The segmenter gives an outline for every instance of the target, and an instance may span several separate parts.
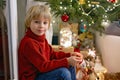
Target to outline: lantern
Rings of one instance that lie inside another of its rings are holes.
[[[60,33],[60,46],[67,47],[73,46],[72,45],[72,32],[68,26],[67,28],[67,24],[65,27],[61,28]]]

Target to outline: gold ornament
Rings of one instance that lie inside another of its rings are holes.
[[[98,2],[92,1],[91,4],[96,4],[97,5],[101,3],[99,2]]]
[[[99,56],[96,56],[95,65],[94,69],[96,74],[97,74],[97,75],[99,79],[100,80],[104,80],[104,73],[108,72],[107,71],[107,70],[102,64]]]
[[[81,4],[85,4],[85,0],[79,0],[80,5]]]
[[[96,72],[98,79],[96,80],[104,80],[104,73],[100,72],[98,72],[97,74]]]

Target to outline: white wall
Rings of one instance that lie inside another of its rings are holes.
[[[101,37],[97,32],[96,37],[96,42],[97,48],[102,56],[103,61],[103,65],[108,69],[108,72],[120,72],[120,61],[119,63],[120,59],[120,36],[108,35],[104,35],[104,33]]]
[[[18,19],[17,16],[18,18],[17,13],[17,1],[15,0],[7,0],[7,4],[6,9],[7,7],[6,12],[7,10],[6,15],[7,22],[8,34],[8,43],[9,47],[8,45],[9,49],[9,54],[10,68],[10,80],[18,80],[18,66],[17,63],[18,65],[17,60],[17,50],[18,36],[18,31],[17,26],[18,28],[18,22],[17,24]]]

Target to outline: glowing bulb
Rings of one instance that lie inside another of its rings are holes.
[[[87,2],[90,3],[90,1]]]
[[[91,6],[94,7],[94,5]]]
[[[68,8],[64,7],[65,10]]]
[[[53,20],[53,23],[55,23],[55,20]]]
[[[81,19],[81,22],[83,22],[83,19]]]
[[[88,4],[89,7],[91,7],[91,4]]]
[[[95,5],[98,7],[100,7],[100,5]]]
[[[91,24],[88,25],[91,26]]]
[[[60,6],[60,10],[61,9],[64,7]]]
[[[81,8],[78,9],[81,10]]]
[[[62,2],[59,3],[62,4]]]

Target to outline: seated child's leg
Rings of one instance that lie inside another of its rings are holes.
[[[75,67],[71,66],[70,65],[69,72],[70,70],[72,80],[76,80],[76,72]]]
[[[35,80],[72,80],[71,77],[71,72],[70,73],[69,69],[66,68],[60,68],[56,69],[52,71],[45,73],[39,73]],[[70,68],[71,71],[72,69],[73,68]],[[72,76],[73,76],[73,75],[72,74]]]

